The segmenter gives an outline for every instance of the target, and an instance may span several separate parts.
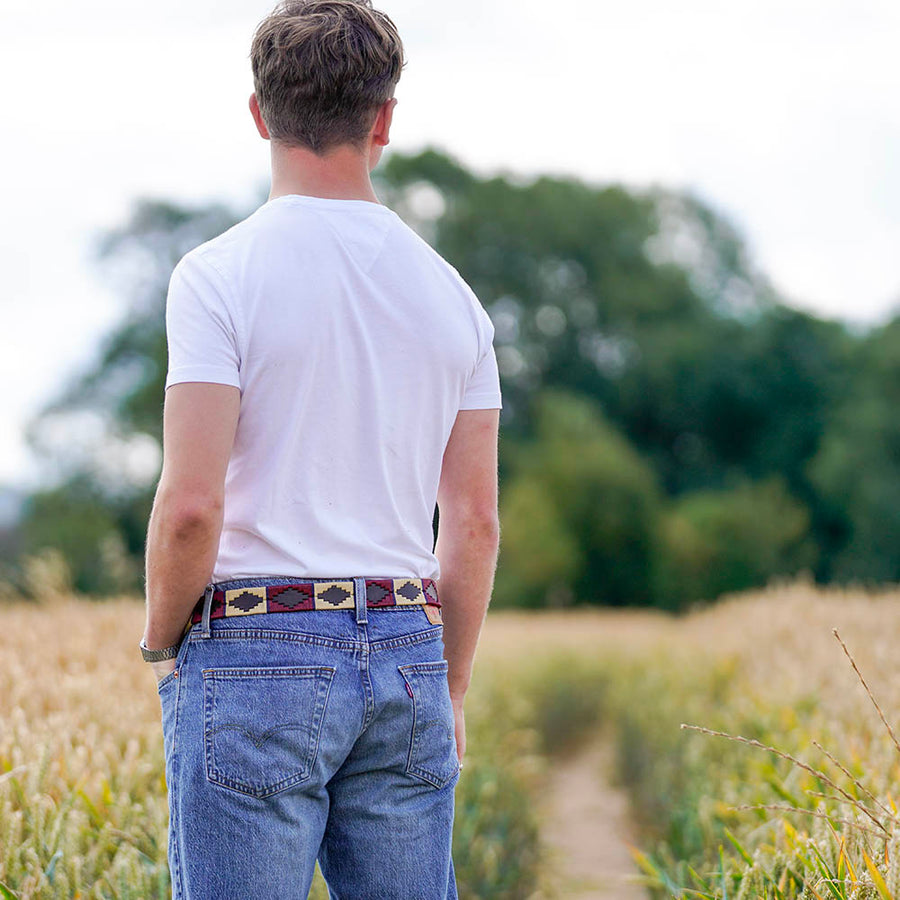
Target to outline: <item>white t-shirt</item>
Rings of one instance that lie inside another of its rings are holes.
[[[432,526],[443,453],[459,409],[502,408],[491,318],[457,271],[387,207],[375,202],[288,195],[270,200],[242,222],[183,256],[172,274],[165,311],[169,355],[166,388],[180,382],[217,382],[241,389],[241,410],[225,483],[224,524],[212,580],[269,575],[309,577],[440,577]]]

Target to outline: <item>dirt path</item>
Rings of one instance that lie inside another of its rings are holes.
[[[636,840],[629,818],[627,797],[622,790],[612,785],[609,777],[613,764],[611,743],[600,734],[553,772],[542,805],[543,836],[550,854],[550,869],[557,877],[545,896],[581,900],[646,900],[647,894],[643,886],[628,880],[638,872],[626,845]]]

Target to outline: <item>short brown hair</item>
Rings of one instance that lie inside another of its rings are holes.
[[[395,25],[387,15],[372,8],[370,0],[285,0],[257,26],[250,53],[256,95],[262,117],[272,139],[291,145],[302,145],[321,155],[336,146],[347,143],[362,147],[380,106],[391,99],[405,62],[403,47]]]

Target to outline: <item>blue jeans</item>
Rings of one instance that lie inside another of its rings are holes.
[[[460,773],[441,624],[433,625],[421,606],[366,608],[364,581],[355,578],[355,608],[252,615],[209,620],[193,625],[180,646],[175,670],[159,682],[170,820],[168,854],[174,900],[307,900],[317,858],[333,900],[457,900],[451,845],[455,788]],[[234,588],[301,579],[250,578],[218,583],[216,588]]]

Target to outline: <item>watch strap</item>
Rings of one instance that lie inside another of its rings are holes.
[[[180,643],[164,648],[153,650],[147,648],[144,637],[142,638],[139,645],[144,662],[157,662],[176,658],[180,647]]]

